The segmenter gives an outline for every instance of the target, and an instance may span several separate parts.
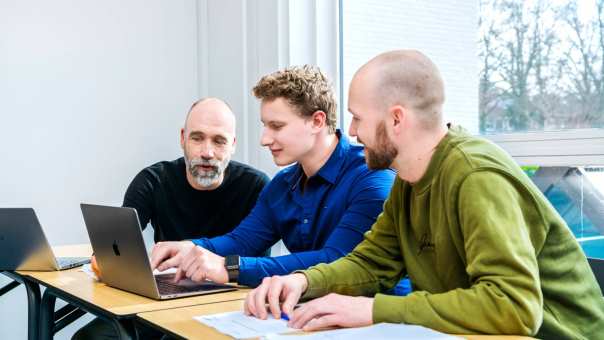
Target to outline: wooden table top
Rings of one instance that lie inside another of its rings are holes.
[[[80,267],[68,270],[43,272],[37,271],[17,271],[21,275],[26,276],[43,285],[58,289],[76,298],[95,305],[115,315],[132,315],[137,313],[190,306],[207,304],[244,299],[250,289],[245,288],[234,291],[166,300],[156,300],[107,286],[105,283],[97,281],[87,274]],[[90,245],[73,245],[69,246],[53,247],[56,256],[90,256],[91,252]]]
[[[164,310],[141,313],[137,314],[138,317],[161,328],[166,331],[188,339],[232,339],[232,338],[216,330],[197,321],[192,317],[203,315],[237,311],[241,311],[243,308],[244,300],[239,300],[195,306],[184,307],[171,310]],[[517,336],[479,335],[456,335],[469,340],[493,340],[497,339],[510,340],[521,340],[534,339],[529,337]]]
[[[231,338],[193,319],[194,316],[204,315],[242,310],[245,297],[250,290],[246,288],[235,291],[190,297],[161,301],[152,299],[110,287],[103,283],[95,280],[79,268],[75,268],[70,270],[46,272],[21,271],[17,273],[30,277],[44,285],[59,289],[77,298],[95,305],[116,315],[130,315],[135,314],[142,319],[170,332],[186,338],[223,339]],[[56,257],[64,256],[85,257],[92,255],[92,248],[90,244],[79,244],[52,247]],[[517,340],[534,339],[529,337],[517,336],[468,335],[459,336],[471,340],[490,340],[494,339]]]
[[[137,314],[138,317],[163,329],[169,332],[188,339],[232,339],[232,338],[220,332],[193,319],[194,316],[213,314],[225,312],[239,311],[243,309],[244,300],[232,301],[195,306],[186,307],[175,309],[141,313]]]

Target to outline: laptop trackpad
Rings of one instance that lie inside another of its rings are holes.
[[[169,295],[187,293],[193,293],[216,292],[230,290],[234,290],[237,288],[229,285],[215,283],[210,281],[200,282],[195,282],[189,279],[180,280],[178,283],[174,283],[174,272],[169,274],[163,274],[155,275],[155,278],[160,295]]]

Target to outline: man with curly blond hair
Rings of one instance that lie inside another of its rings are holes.
[[[156,245],[152,253],[152,266],[161,270],[177,266],[176,280],[187,277],[195,281],[210,280],[221,283],[231,281],[250,286],[257,286],[264,279],[273,275],[281,275],[322,263],[329,263],[351,251],[362,239],[381,211],[394,179],[392,170],[370,170],[365,163],[363,146],[351,145],[348,138],[337,129],[336,103],[331,84],[325,75],[316,67],[306,65],[301,67],[290,67],[262,77],[254,88],[253,93],[261,102],[261,120],[264,126],[260,143],[269,149],[277,165],[286,167],[277,174],[261,194],[252,212],[231,232],[223,236],[179,242],[163,242]],[[275,257],[257,257],[280,239],[292,254]]]

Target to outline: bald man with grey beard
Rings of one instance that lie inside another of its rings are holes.
[[[124,197],[123,206],[136,208],[141,225],[145,228],[149,222],[153,228],[155,242],[176,241],[224,235],[234,229],[253,208],[260,193],[269,180],[266,174],[247,165],[231,160],[236,146],[236,119],[229,105],[218,98],[204,98],[193,103],[186,117],[184,126],[180,130],[180,144],[184,155],[176,160],[158,162],[144,169],[137,174],[129,186]],[[117,335],[112,325],[100,319],[96,319],[75,333],[73,339],[116,339]],[[161,334],[146,328],[136,329],[143,334],[141,338],[161,337]],[[103,275],[96,267],[98,276]]]

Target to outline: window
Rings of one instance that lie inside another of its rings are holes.
[[[479,0],[479,33],[478,46],[480,67],[479,78],[479,130],[511,153],[521,165],[539,165],[528,169],[538,169],[530,176],[567,223],[588,256],[604,258],[604,176],[602,155],[604,151],[604,46],[604,2],[599,0],[557,0],[553,1]]]
[[[392,49],[415,48],[424,52],[439,66],[446,85],[445,120],[464,126],[473,133],[484,135],[508,151],[531,177],[567,223],[588,256],[604,257],[604,0],[498,0],[421,2],[417,1],[371,0],[341,1],[341,15],[343,113],[346,109],[348,85],[356,69],[376,54]],[[349,126],[349,115],[344,112],[344,129]]]
[[[512,0],[480,0],[479,11],[479,41],[478,45],[480,62],[479,108],[481,133],[492,133],[526,131],[546,131],[567,129],[604,128],[604,2],[592,0],[560,0],[552,1],[532,0],[528,1]]]

